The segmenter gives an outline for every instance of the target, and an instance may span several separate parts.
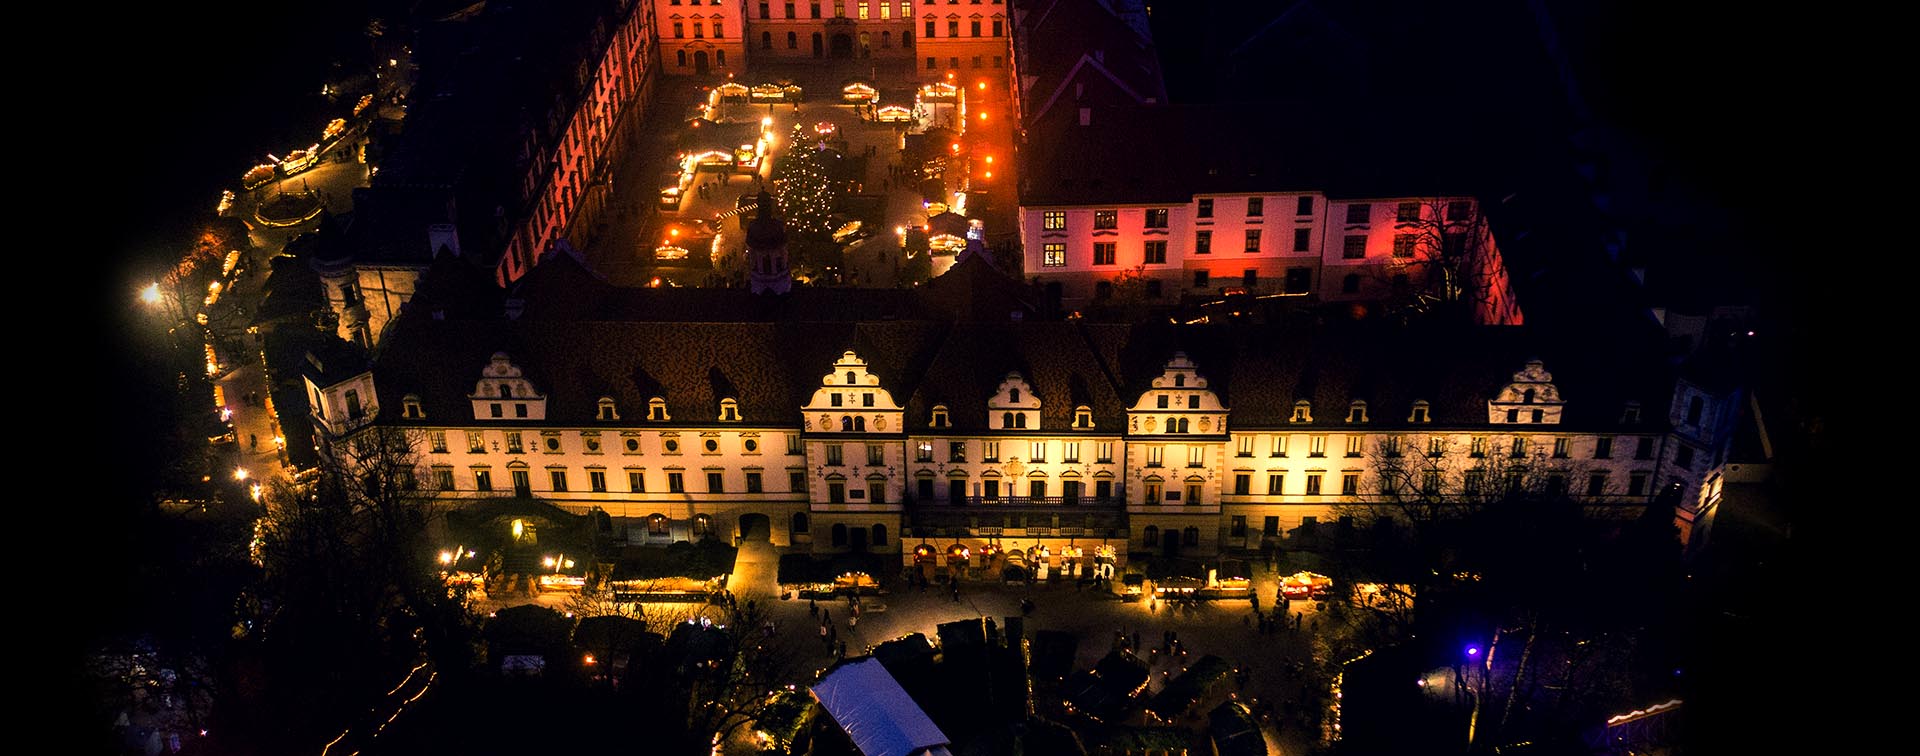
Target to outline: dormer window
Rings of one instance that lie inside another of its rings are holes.
[[[1412,411],[1408,419],[1410,423],[1430,423],[1430,403],[1424,400],[1418,400],[1413,403]]]
[[[1020,402],[1020,389],[1016,388],[1011,388],[1009,391],[1009,403],[1016,403]]]
[[[1174,379],[1174,387],[1185,387],[1185,378],[1184,374],[1175,374]]]
[[[422,407],[421,398],[416,394],[409,394],[402,398],[402,417],[412,419],[424,418],[424,412]]]
[[[649,400],[647,420],[656,422],[670,420],[666,408],[666,404],[663,397],[653,397]]]
[[[619,420],[615,401],[610,397],[603,396],[597,400],[596,420],[606,421]]]
[[[1352,423],[1368,423],[1366,402],[1362,401],[1353,401],[1350,405],[1349,413],[1345,422]]]
[[[1531,388],[1523,391],[1522,394],[1522,403],[1526,404],[1530,404],[1534,403],[1536,395],[1536,390]]]
[[[946,428],[950,427],[950,419],[948,407],[942,404],[933,406],[930,426],[937,428]]]
[[[737,400],[730,398],[722,399],[720,410],[719,420],[723,422],[737,422],[740,420],[738,409]]]
[[[1310,402],[1307,400],[1297,400],[1294,405],[1292,414],[1289,421],[1293,423],[1305,423],[1312,422],[1310,411]]]
[[[1085,429],[1093,427],[1090,408],[1085,406],[1080,406],[1075,408],[1074,415],[1073,428],[1078,429]]]
[[[845,380],[847,385],[857,385],[857,378],[855,372],[849,370],[845,375]]]
[[[1630,402],[1626,402],[1621,422],[1624,424],[1638,424],[1641,419],[1641,408],[1638,402]]]
[[[508,384],[503,383],[498,385],[498,390],[500,398],[512,398],[512,387]]]

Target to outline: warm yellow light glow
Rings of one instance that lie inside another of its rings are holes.
[[[263,496],[263,488],[261,484],[255,483],[250,488],[250,496],[254,502],[259,503]]]
[[[988,118],[988,114],[983,111],[979,113],[979,120],[985,122]]]
[[[992,164],[994,161],[994,156],[987,156],[984,161],[988,164]]]
[[[761,118],[761,124],[763,128],[768,128],[772,126],[773,120],[771,116]]]
[[[896,234],[904,236],[906,230],[904,226],[896,226]]]
[[[987,85],[985,81],[980,81],[982,82],[978,82],[977,87],[978,89],[983,91],[986,89]]]
[[[246,468],[241,467],[235,469],[233,476],[235,480],[243,481],[247,480],[250,474]]]
[[[142,301],[150,305],[156,305],[160,303],[162,299],[161,291],[157,282],[149,284],[141,290],[140,297]]]
[[[556,561],[554,557],[548,556],[543,559],[543,565],[548,568],[552,568],[556,565]]]
[[[452,563],[454,556],[451,552],[442,550],[438,556],[439,562],[444,565]]]
[[[516,539],[522,538],[524,534],[524,521],[520,519],[514,519],[511,524],[511,530],[512,536]]]
[[[990,171],[984,172],[984,176],[986,179],[990,179],[993,177],[993,173]]]
[[[585,664],[592,665],[596,663],[596,660],[594,656],[590,654],[585,655],[583,660]]]

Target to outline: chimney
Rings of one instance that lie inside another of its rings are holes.
[[[430,224],[427,231],[428,235],[430,258],[437,257],[442,248],[446,248],[456,257],[462,255],[456,225],[449,223]]]
[[[518,297],[510,297],[505,300],[505,315],[510,320],[518,320],[524,311],[525,299]]]
[[[1083,107],[1079,109],[1079,126],[1089,126],[1091,121],[1091,108]]]

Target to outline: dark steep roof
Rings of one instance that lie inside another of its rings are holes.
[[[984,430],[987,426],[987,400],[1009,372],[1019,372],[1042,403],[1039,430],[1059,431],[1071,428],[1074,407],[1084,404],[1093,409],[1095,432],[1117,432],[1125,428],[1125,406],[1083,331],[1087,329],[1124,329],[1124,326],[1086,326],[1072,322],[956,326],[947,334],[911,399],[905,402],[909,429],[927,429],[933,405],[946,404],[954,430]]]
[[[1009,372],[1019,372],[1042,403],[1039,433],[1070,430],[1076,405],[1093,411],[1094,433],[1120,432],[1126,425],[1126,411],[1177,352],[1185,352],[1228,409],[1231,429],[1344,429],[1350,402],[1368,402],[1368,429],[1407,428],[1414,401],[1430,402],[1430,428],[1486,427],[1488,403],[1530,359],[1541,359],[1566,401],[1562,427],[1587,431],[1618,427],[1625,401],[1641,402],[1645,431],[1662,425],[1674,375],[1656,347],[1559,340],[1525,327],[1411,327],[1372,322],[1298,320],[1270,325],[1091,324],[1080,321],[976,323],[919,320],[701,321],[434,320],[416,312],[396,320],[383,337],[374,373],[383,404],[397,406],[399,396],[420,394],[430,425],[470,421],[469,395],[493,352],[505,352],[548,399],[548,425],[596,425],[597,399],[611,396],[625,423],[643,417],[648,399],[663,396],[674,424],[717,424],[719,401],[736,398],[743,424],[799,425],[801,409],[844,351],[856,351],[905,410],[907,430],[927,430],[933,405],[945,404],[956,433],[986,429],[986,401]],[[1312,423],[1289,423],[1293,404],[1303,398],[1311,403]]]
[[[547,420],[522,424],[595,426],[599,397],[612,396],[624,422],[644,418],[649,399],[657,395],[666,400],[668,414],[676,424],[717,424],[721,399],[736,398],[744,424],[798,423],[800,410],[843,351],[859,352],[887,388],[914,384],[939,327],[929,323],[640,323],[513,321],[467,321],[410,319],[390,329],[380,348],[377,386],[384,401],[420,394],[428,424],[471,420],[470,395],[494,352],[505,352],[547,400]]]

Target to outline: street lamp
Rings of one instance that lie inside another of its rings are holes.
[[[139,296],[144,303],[150,305],[159,305],[163,300],[163,296],[158,282],[152,282],[141,289]]]
[[[234,470],[233,476],[236,481],[244,481],[248,479],[250,475],[249,471],[243,467],[239,467]]]

